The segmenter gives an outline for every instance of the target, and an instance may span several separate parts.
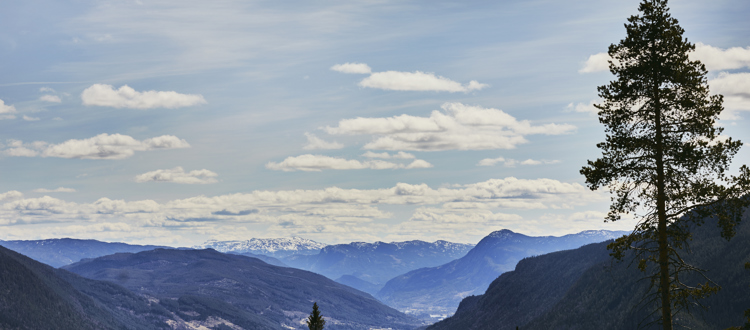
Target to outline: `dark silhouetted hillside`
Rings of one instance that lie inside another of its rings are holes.
[[[169,312],[157,305],[150,304],[148,300],[137,296],[126,289],[110,283],[86,279],[74,274],[45,265],[0,246],[0,329],[28,329],[32,330],[61,329],[172,329],[164,322],[169,319]]]

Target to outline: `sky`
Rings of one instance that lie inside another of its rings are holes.
[[[143,244],[190,246],[209,241],[298,236],[330,244],[357,241],[444,240],[473,243],[495,230],[508,229],[528,235],[561,235],[594,229],[629,230],[636,223],[632,218],[605,224],[609,192],[588,190],[579,169],[601,155],[595,144],[604,140],[604,129],[596,117],[597,87],[614,79],[607,69],[607,47],[625,37],[624,22],[637,12],[638,0],[534,1],[350,1],[30,0],[0,2],[0,240],[22,240],[68,237]],[[750,2],[743,0],[672,0],[669,6],[697,50],[690,56],[706,64],[711,92],[725,95],[724,135],[750,142]],[[750,145],[738,152],[732,170],[750,162]]]

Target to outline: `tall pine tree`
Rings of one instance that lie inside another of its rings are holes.
[[[730,240],[749,200],[741,197],[750,191],[750,169],[743,164],[737,177],[727,174],[731,160],[741,146],[741,142],[721,135],[723,129],[715,125],[723,108],[722,95],[709,95],[705,66],[698,61],[691,61],[687,55],[695,48],[683,36],[684,31],[669,13],[666,0],[644,0],[639,7],[640,14],[629,18],[626,24],[627,37],[609,47],[610,71],[617,79],[597,89],[603,102],[595,106],[599,109],[599,121],[605,126],[606,140],[596,145],[602,150],[602,157],[582,168],[581,172],[592,190],[607,186],[613,195],[607,221],[619,221],[623,214],[632,213],[639,220],[632,233],[617,240],[609,246],[615,258],[622,260],[628,251],[633,251],[639,268],[650,277],[652,285],[651,300],[656,306],[655,312],[664,329],[673,329],[673,315],[695,305],[699,299],[717,291],[719,287],[706,278],[697,284],[684,283],[685,273],[702,274],[701,270],[685,262],[680,254],[688,250],[692,226],[701,224],[709,217],[721,227],[723,237]]]
[[[314,302],[313,309],[311,313],[308,318],[307,323],[309,330],[322,330],[324,329],[325,321],[321,315],[316,302]]]

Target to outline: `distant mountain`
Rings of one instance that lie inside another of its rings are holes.
[[[315,272],[326,276],[332,279],[337,279],[347,275],[351,276],[361,281],[354,281],[350,278],[344,277],[344,283],[373,294],[389,280],[394,277],[415,269],[439,265],[464,256],[474,245],[455,243],[440,240],[432,243],[416,240],[412,241],[387,243],[381,242],[370,243],[358,242],[325,246],[317,255],[299,255],[282,258],[283,262],[290,266]]]
[[[292,237],[290,238],[271,238],[267,239],[253,238],[249,240],[239,241],[224,241],[210,240],[201,245],[195,246],[194,249],[205,249],[210,248],[220,252],[240,254],[249,253],[257,255],[265,255],[277,258],[285,257],[298,254],[303,255],[317,254],[326,244],[298,237]]]
[[[133,245],[122,243],[110,243],[93,240],[86,240],[66,238],[61,239],[0,241],[0,245],[29,257],[38,261],[54,267],[59,267],[79,261],[86,258],[94,258],[121,252],[130,252],[134,253],[159,248],[166,248],[162,246],[144,245]]]
[[[304,321],[311,311],[313,301],[317,302],[326,321],[327,329],[360,329],[377,328],[410,329],[420,325],[419,321],[382,304],[369,295],[305,270],[273,266],[254,258],[218,252],[214,250],[176,250],[158,249],[134,254],[122,253],[79,262],[64,268],[88,278],[108,281],[122,285],[138,293],[155,299],[177,311],[187,308],[191,320],[205,320],[220,318],[236,325],[249,324],[254,326],[240,326],[247,329],[307,329]]]
[[[421,268],[391,279],[376,295],[381,301],[400,310],[415,314],[439,316],[452,314],[462,299],[467,296],[479,294],[485,291],[490,283],[501,274],[514,269],[519,260],[528,257],[556,251],[576,248],[588,243],[599,242],[621,236],[626,232],[598,231],[589,231],[557,237],[552,236],[532,237],[516,233],[509,230],[500,230],[492,233],[483,239],[463,257],[436,267]]]
[[[166,309],[115,284],[87,279],[63,270],[53,268],[0,246],[0,329],[58,330],[73,329],[173,329],[170,324],[186,326],[185,322],[174,317]]]
[[[515,270],[503,274],[494,281],[483,295],[466,297],[461,303],[455,315],[431,326],[428,330],[469,329],[498,330],[511,330],[518,326],[522,329],[597,329],[634,330],[639,328],[639,323],[645,319],[648,324],[648,306],[639,305],[648,286],[648,281],[638,281],[645,275],[634,266],[628,267],[628,262],[613,262],[606,247],[607,243],[586,245],[576,250],[562,251],[525,259],[519,262]],[[674,319],[680,324],[693,329],[723,329],[744,324],[743,311],[750,307],[750,273],[743,268],[744,263],[750,261],[750,214],[746,212],[734,238],[728,242],[721,238],[717,227],[708,224],[693,229],[692,252],[684,255],[691,264],[707,270],[707,275],[722,288],[717,294],[701,301],[708,309],[692,308],[692,316],[683,313]],[[694,285],[697,279],[689,276],[682,279]],[[702,284],[706,280],[698,278]]]
[[[250,252],[243,253],[229,252],[227,253],[241,255],[255,258],[259,259],[271,265],[282,267],[290,267],[278,259],[266,255],[260,254],[248,253]]]

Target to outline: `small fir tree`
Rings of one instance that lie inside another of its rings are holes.
[[[325,322],[324,318],[320,315],[320,312],[318,306],[316,302],[314,302],[312,311],[308,318],[307,323],[309,330],[323,330],[324,328]]]

